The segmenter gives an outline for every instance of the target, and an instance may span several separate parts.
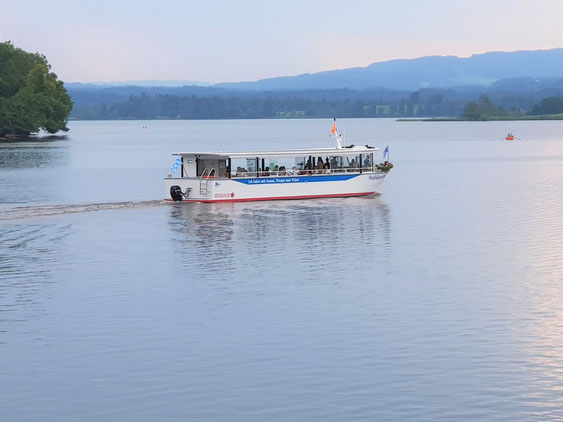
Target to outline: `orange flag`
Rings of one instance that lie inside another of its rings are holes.
[[[336,132],[336,125],[335,121],[334,121],[331,133],[334,135]]]

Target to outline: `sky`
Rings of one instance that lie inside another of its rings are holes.
[[[464,57],[483,52],[563,48],[563,0],[313,0],[199,0],[0,0],[0,39],[25,50],[45,54],[55,73],[63,80],[69,82],[156,80],[184,80],[208,82],[242,81],[362,66],[386,60],[415,58],[430,55],[453,55]]]

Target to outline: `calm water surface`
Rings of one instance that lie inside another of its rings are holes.
[[[394,168],[379,197],[224,204],[162,204],[163,184],[175,151],[327,146],[330,120],[241,121],[72,122],[67,139],[0,144],[0,421],[80,421],[461,420],[563,420],[563,126],[562,122],[400,123],[389,120],[340,120],[350,143],[389,146]],[[522,139],[512,142],[502,140],[509,130]]]

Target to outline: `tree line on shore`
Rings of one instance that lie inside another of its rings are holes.
[[[407,117],[440,115],[451,116],[459,115],[463,110],[463,102],[448,100],[444,101],[442,97],[436,96],[421,100],[398,99],[390,100],[338,98],[334,99],[326,98],[319,99],[279,94],[260,95],[198,96],[148,95],[143,93],[139,95],[133,95],[125,102],[109,104],[77,104],[71,117],[78,119],[227,119],[282,118],[319,117]]]
[[[360,117],[368,118],[383,117],[407,118],[414,117],[458,117],[469,120],[482,120],[492,116],[563,113],[563,97],[552,97],[543,99],[539,104],[530,104],[528,97],[520,100],[526,108],[520,107],[505,108],[501,105],[494,105],[489,96],[481,96],[479,100],[468,102],[467,98],[460,96],[449,96],[431,91],[426,94],[414,93],[402,98],[330,98],[329,92],[325,98],[317,98],[297,93],[290,96],[283,93],[262,93],[250,95],[241,94],[202,96],[195,95],[183,96],[160,94],[151,95],[144,93],[133,95],[126,101],[112,103],[90,104],[76,103],[70,118],[82,120],[115,119],[246,119],[273,118]]]
[[[524,115],[520,112],[515,110],[507,110],[500,106],[494,105],[488,96],[483,95],[476,101],[471,101],[465,106],[464,111],[460,118],[464,120],[486,120],[498,118],[516,118]],[[563,97],[548,97],[543,99],[540,103],[533,106],[525,115],[529,116],[550,115],[555,115],[563,113]]]

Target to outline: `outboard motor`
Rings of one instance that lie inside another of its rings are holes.
[[[170,195],[174,202],[175,201],[182,201],[183,199],[182,192],[180,186],[176,185],[172,185],[170,189]]]

